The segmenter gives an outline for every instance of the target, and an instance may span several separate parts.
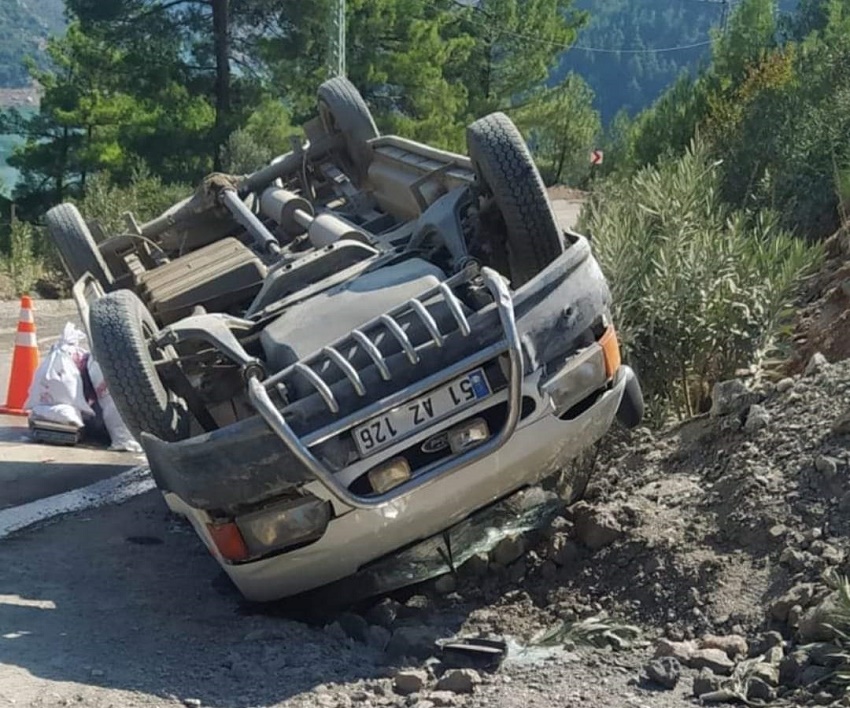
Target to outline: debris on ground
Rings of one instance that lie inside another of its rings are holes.
[[[367,610],[365,616],[392,629],[387,661],[404,659],[440,667],[438,633],[455,617],[453,629],[467,636],[500,637],[525,648],[493,670],[445,669],[430,680],[417,668],[412,675],[426,702],[444,690],[459,695],[492,695],[497,677],[526,663],[542,682],[548,661],[564,665],[619,657],[633,672],[632,691],[663,691],[671,700],[698,697],[703,704],[717,703],[818,705],[841,699],[843,688],[831,680],[837,664],[836,631],[830,623],[836,604],[835,578],[850,571],[850,435],[834,430],[834,420],[850,408],[850,362],[828,363],[816,357],[806,371],[775,383],[724,382],[717,387],[712,412],[660,433],[641,430],[603,443],[586,499],[564,509],[546,528],[502,540],[487,559],[474,560],[475,568],[460,569],[451,588],[426,583],[431,602],[417,601],[419,611],[385,598]],[[563,653],[545,658],[545,650],[556,648]]]

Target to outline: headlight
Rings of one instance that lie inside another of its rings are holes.
[[[541,385],[541,392],[551,398],[555,414],[560,415],[604,385],[608,378],[606,362],[602,347],[597,344],[593,344],[584,351],[567,360],[563,367]]]
[[[252,556],[262,555],[274,550],[279,550],[313,541],[322,536],[331,518],[331,508],[329,502],[310,496],[292,500],[288,500],[266,508],[239,516],[234,520]]]

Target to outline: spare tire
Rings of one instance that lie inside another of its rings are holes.
[[[341,165],[357,185],[364,180],[371,160],[371,149],[367,142],[379,136],[379,132],[369,109],[356,87],[345,77],[335,77],[321,84],[318,90],[318,101],[319,115],[326,132],[330,135],[343,134],[345,143],[345,153],[335,155],[343,164]]]
[[[480,191],[485,196],[492,197],[504,221],[504,240],[509,271],[503,275],[509,276],[513,287],[518,288],[539,273],[564,251],[562,236],[541,176],[519,131],[511,120],[503,113],[496,112],[477,120],[468,127],[466,137],[468,149]]]
[[[183,440],[189,435],[190,415],[185,401],[169,390],[158,374],[152,356],[151,341],[158,331],[155,321],[140,299],[131,290],[116,290],[93,302],[89,312],[89,324],[92,352],[102,371],[111,395],[124,422],[137,440],[144,431],[167,441]],[[170,348],[155,350],[164,357],[174,357],[175,353]]]
[[[112,286],[114,279],[103,257],[95,242],[90,230],[76,207],[68,202],[56,206],[48,211],[45,218],[48,231],[69,276],[74,283],[88,271],[106,291]]]

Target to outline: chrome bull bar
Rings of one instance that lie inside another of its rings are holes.
[[[504,279],[492,269],[481,268],[481,277],[496,303],[504,338],[498,343],[486,349],[491,358],[507,353],[509,359],[507,410],[505,422],[498,434],[478,446],[426,468],[407,481],[382,494],[366,496],[353,493],[339,481],[334,473],[314,456],[307,444],[297,436],[272,401],[267,388],[277,384],[275,376],[263,382],[254,376],[248,380],[248,392],[252,404],[270,427],[303,465],[324,485],[330,494],[343,504],[353,508],[372,509],[383,507],[417,490],[432,484],[447,475],[470,465],[500,449],[515,432],[520,413],[523,364],[521,346],[516,324],[512,299]],[[457,363],[435,381],[429,376],[404,392],[404,400],[415,398],[441,382],[451,378],[452,372],[474,367],[481,359],[481,351]],[[343,419],[322,430],[321,439],[325,439],[350,427],[350,422]],[[317,436],[307,436],[315,441]],[[387,407],[386,400],[381,408]]]

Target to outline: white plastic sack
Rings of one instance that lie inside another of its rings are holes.
[[[31,417],[58,423],[68,423],[83,427],[84,423],[83,418],[93,416],[94,412],[86,400],[82,372],[88,352],[80,344],[85,338],[85,334],[72,323],[68,321],[59,339],[51,348],[47,356],[41,363],[36,371],[30,388],[26,407],[31,410]]]
[[[123,421],[110,394],[101,370],[99,366],[93,357],[89,357],[87,367],[88,373],[100,406],[104,424],[111,438],[110,450],[115,450],[135,452],[142,452],[142,447],[133,437]]]

